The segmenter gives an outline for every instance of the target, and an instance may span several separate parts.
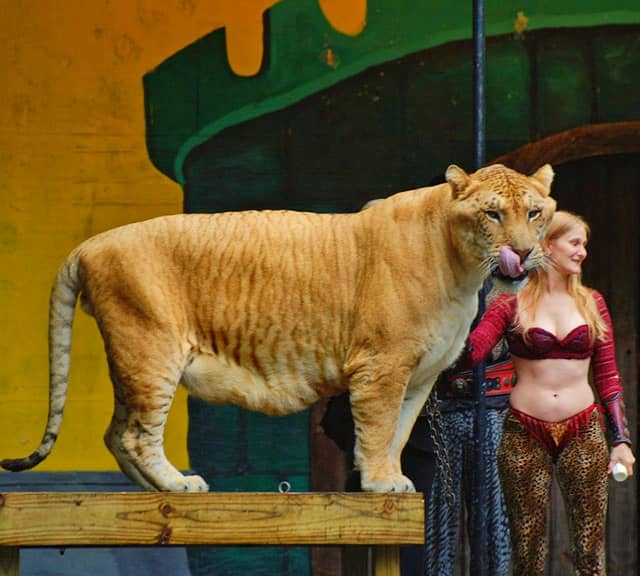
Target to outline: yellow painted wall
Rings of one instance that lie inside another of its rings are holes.
[[[1,177],[0,242],[0,458],[26,455],[38,445],[46,422],[48,393],[47,343],[48,297],[52,277],[69,250],[83,239],[114,226],[159,215],[181,211],[182,192],[178,185],[161,176],[151,165],[145,149],[142,75],[181,48],[226,23],[244,23],[243,15],[259,14],[275,0],[182,0],[174,2],[115,0],[37,0],[29,2],[4,2],[0,24],[0,64],[4,79],[0,83],[0,171]],[[79,312],[74,328],[72,362],[67,408],[58,444],[39,470],[108,470],[116,468],[101,439],[111,415],[111,389],[101,342],[94,320]],[[177,398],[167,431],[167,452],[176,465],[186,468],[186,405],[184,393]],[[246,43],[233,46],[238,73],[253,62],[242,49],[255,50],[262,38],[247,36]]]
[[[48,298],[52,278],[68,252],[85,238],[118,225],[182,210],[182,190],[155,170],[146,154],[142,76],[171,55],[217,28],[225,26],[228,62],[236,74],[249,77],[259,71],[263,55],[262,13],[280,0],[180,0],[172,3],[149,0],[37,0],[29,2],[4,2],[0,28],[0,68],[4,74],[0,87],[0,173],[1,177],[0,238],[0,458],[24,456],[36,448],[42,436],[48,409],[48,357],[47,342]],[[79,312],[74,327],[72,362],[67,406],[59,440],[51,455],[38,470],[111,470],[117,467],[101,441],[111,415],[111,389],[101,340],[93,320]],[[357,34],[365,24],[366,0],[318,0],[326,19],[345,34]],[[187,468],[186,436],[187,422],[185,393],[177,396],[166,433],[166,451],[176,466]]]

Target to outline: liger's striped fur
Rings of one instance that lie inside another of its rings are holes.
[[[547,165],[530,178],[498,165],[468,175],[456,166],[448,168],[446,184],[396,194],[356,214],[328,215],[283,211],[242,212],[207,215],[175,215],[124,226],[90,238],[73,251],[58,273],[50,299],[50,414],[42,443],[30,457],[0,462],[8,470],[31,469],[50,453],[60,429],[69,373],[71,332],[76,300],[80,294],[84,310],[95,317],[103,338],[114,388],[115,410],[104,440],[125,473],[143,488],[159,490],[208,490],[208,485],[200,476],[183,476],[166,459],[163,448],[164,425],[176,388],[181,382],[191,394],[215,403],[229,403],[275,415],[299,411],[322,397],[350,389],[357,437],[355,456],[366,491],[413,490],[412,482],[400,472],[400,452],[438,374],[458,357],[477,307],[477,292],[504,244],[528,255],[522,266],[532,269],[543,259],[538,243],[556,203],[548,196],[553,172]]]

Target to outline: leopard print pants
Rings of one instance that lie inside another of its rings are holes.
[[[602,426],[601,412],[594,410],[588,420],[588,424],[569,440],[564,447],[555,453],[534,439],[516,416],[509,411],[505,419],[502,441],[498,454],[498,469],[506,503],[511,533],[513,576],[535,576],[544,574],[548,545],[546,520],[554,467],[567,512],[575,573],[579,576],[602,576],[606,575],[605,554],[605,528],[607,497],[607,480],[608,449]]]

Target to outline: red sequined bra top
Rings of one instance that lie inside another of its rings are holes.
[[[552,333],[542,328],[532,327],[527,331],[526,336],[519,332],[512,330],[508,333],[507,338],[511,353],[522,358],[531,359],[561,358],[568,359],[582,359],[590,357],[593,353],[594,346],[590,342],[589,326],[584,324],[576,327],[564,337],[560,339]]]
[[[601,400],[605,401],[622,391],[619,373],[617,368],[611,319],[603,296],[593,289],[592,294],[596,302],[599,313],[609,329],[604,339],[599,339],[591,344],[588,324],[583,324],[575,327],[562,339],[540,327],[533,327],[528,330],[526,337],[514,328],[517,302],[514,295],[504,294],[495,299],[487,309],[481,320],[470,334],[467,353],[465,360],[475,365],[484,359],[501,337],[506,336],[511,354],[526,359],[580,359],[591,358],[591,364],[595,385]]]

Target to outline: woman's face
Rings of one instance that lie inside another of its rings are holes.
[[[586,244],[587,246],[587,234],[585,228],[579,225],[576,225],[564,234],[546,243],[546,247],[551,262],[559,273],[570,275],[581,273],[581,269],[582,263],[587,255]]]

